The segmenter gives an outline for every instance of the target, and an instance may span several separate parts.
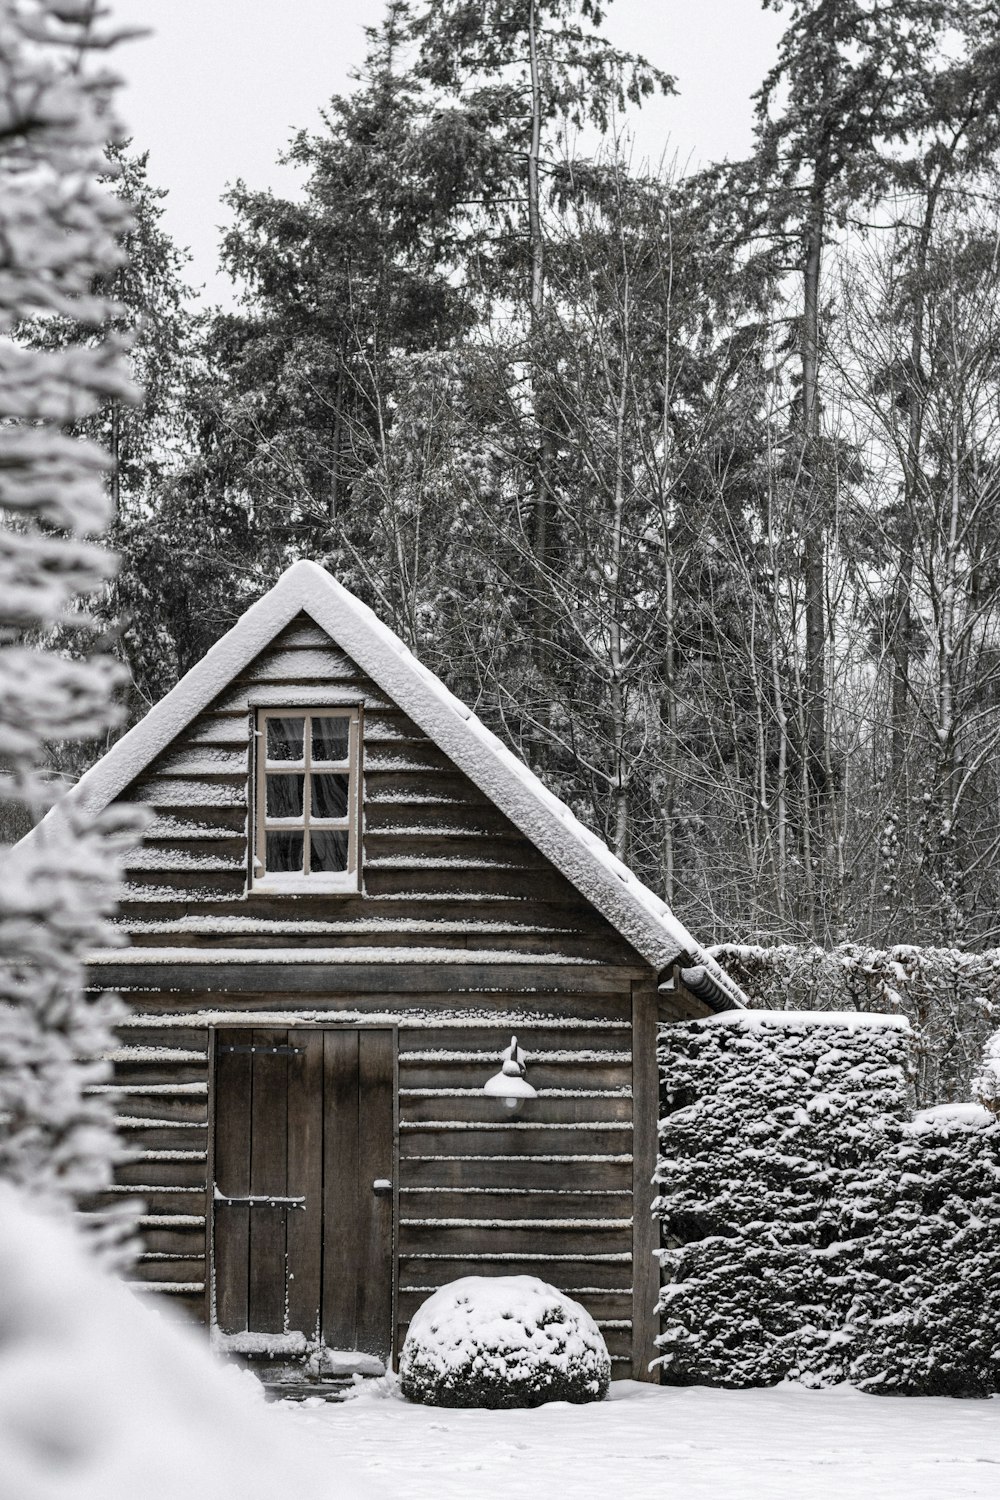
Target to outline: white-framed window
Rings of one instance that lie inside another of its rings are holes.
[[[361,709],[308,707],[291,709],[267,708],[256,709],[255,831],[251,887],[306,892],[358,890],[360,884],[361,754]]]

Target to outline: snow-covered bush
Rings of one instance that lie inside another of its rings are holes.
[[[533,1407],[555,1400],[582,1403],[604,1399],[609,1387],[611,1364],[603,1336],[585,1309],[550,1285],[530,1276],[463,1278],[435,1292],[420,1308],[410,1324],[399,1365],[401,1391],[411,1400],[436,1406],[493,1408]]]
[[[109,107],[116,80],[103,61],[111,41],[98,6],[69,0],[0,0],[0,499],[0,840],[11,840],[38,819],[55,795],[48,750],[105,733],[114,718],[112,695],[121,673],[112,658],[89,651],[89,621],[81,601],[103,586],[113,570],[111,557],[90,539],[109,523],[108,455],[67,431],[109,398],[132,400],[121,340],[101,333],[112,309],[93,293],[94,280],[119,265],[128,209],[97,179],[108,170],[102,147],[118,131]],[[28,843],[0,851],[0,1174],[47,1198],[70,1203],[107,1183],[115,1143],[109,1104],[86,1093],[100,1073],[98,1058],[112,1041],[113,1004],[83,999],[83,959],[88,947],[110,939],[105,923],[116,893],[115,852],[132,821],[112,811],[96,822],[79,811],[48,820]],[[46,348],[33,335],[50,318],[79,331],[79,340]],[[64,649],[48,649],[57,631]]]
[[[659,1051],[663,1099],[655,1210],[662,1221],[661,1366],[667,1383],[753,1386],[793,1378],[816,1384],[844,1379],[850,1354],[852,1244],[873,1228],[880,1198],[878,1156],[891,1128],[908,1117],[907,1024],[902,1018],[830,1013],[733,1012],[663,1029]]]
[[[864,1388],[891,1394],[985,1396],[1000,1388],[1000,1121],[979,1103],[938,1106],[893,1129],[880,1164],[878,1217],[855,1256],[854,1281],[857,1293],[855,1350],[849,1377]]]
[[[843,1010],[902,1014],[909,1020],[913,1033],[914,1082],[918,1107],[927,1107],[943,1100],[970,1097],[970,1081],[985,1040],[1000,1015],[1000,948],[978,952],[900,944],[883,950],[860,944],[843,944],[827,950],[814,945],[781,944],[768,947],[732,944],[711,950],[749,997],[752,1005],[766,1009]]]

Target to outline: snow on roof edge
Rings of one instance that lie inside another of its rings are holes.
[[[682,956],[705,966],[739,1010],[749,1004],[742,990],[660,899],[629,870],[409,649],[371,610],[314,561],[300,560],[287,568],[270,591],[254,604],[157,705],[86,773],[27,838],[36,836],[66,807],[77,804],[95,813],[110,803],[300,611],[307,612],[510,819],[658,972]]]

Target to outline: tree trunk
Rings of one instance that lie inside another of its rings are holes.
[[[112,462],[109,484],[113,521],[117,522],[120,518],[121,494],[120,461],[121,433],[121,401],[113,397],[110,408],[110,421],[109,452]]]
[[[803,782],[806,794],[805,865],[809,928],[813,936],[819,936],[821,919],[820,878],[825,838],[828,786],[826,763],[827,709],[825,660],[827,635],[825,601],[824,532],[821,508],[819,462],[820,412],[819,389],[819,327],[820,281],[825,220],[825,196],[821,186],[815,186],[805,224],[804,303],[801,346],[803,451],[802,566],[804,592],[805,634]]]
[[[529,0],[528,31],[531,110],[531,130],[527,167],[530,274],[531,382],[537,444],[534,508],[534,566],[533,652],[539,679],[538,721],[544,726],[548,722],[549,690],[546,677],[550,653],[551,612],[548,606],[549,581],[552,576],[555,520],[551,477],[554,459],[554,441],[544,389],[545,372],[539,346],[542,333],[545,290],[545,248],[541,217],[540,163],[543,108],[542,84],[538,50],[538,23],[537,0]]]

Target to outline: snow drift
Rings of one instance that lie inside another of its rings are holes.
[[[253,1375],[218,1363],[198,1336],[147,1304],[95,1266],[67,1225],[31,1212],[11,1186],[0,1184],[0,1500],[170,1500],[273,1499],[287,1495],[320,1493],[335,1500],[373,1499],[377,1494],[370,1480],[359,1481],[313,1449],[311,1437],[294,1430],[285,1411],[268,1407]]]

